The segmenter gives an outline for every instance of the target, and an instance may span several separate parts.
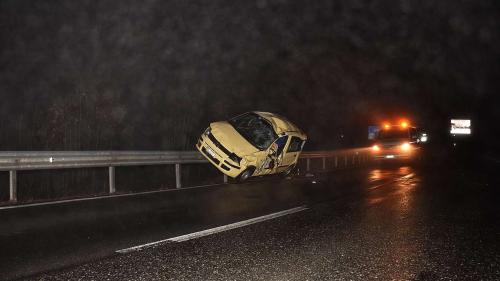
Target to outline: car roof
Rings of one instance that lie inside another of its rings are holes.
[[[270,122],[275,130],[277,134],[288,133],[293,133],[297,134],[300,138],[304,139],[308,138],[307,137],[304,132],[300,129],[294,124],[284,117],[277,114],[272,113],[268,112],[253,111],[253,113],[257,114]]]

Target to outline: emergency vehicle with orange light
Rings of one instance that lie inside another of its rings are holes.
[[[427,142],[427,135],[421,132],[418,128],[413,126],[407,121],[402,121],[396,124],[386,123],[382,125],[373,141],[373,144],[371,148],[373,158],[377,160],[400,159],[410,159],[419,158],[420,154],[421,144]]]

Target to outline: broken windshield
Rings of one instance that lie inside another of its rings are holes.
[[[254,146],[260,150],[264,150],[268,148],[275,139],[277,139],[277,136],[272,127],[264,118],[254,113],[246,113],[229,120],[229,123],[248,141]]]

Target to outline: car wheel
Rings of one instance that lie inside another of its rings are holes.
[[[250,167],[249,167],[239,175],[237,179],[239,182],[243,182],[247,180],[247,179],[251,177],[255,169],[256,168]]]

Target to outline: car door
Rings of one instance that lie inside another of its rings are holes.
[[[290,139],[289,143],[285,150],[283,151],[282,158],[278,167],[278,172],[284,171],[289,167],[295,164],[302,149],[303,140],[293,135]]]
[[[261,175],[271,174],[276,172],[282,161],[283,157],[283,152],[287,144],[288,140],[288,136],[281,136],[271,144],[266,153],[261,163],[257,169],[258,174]]]

